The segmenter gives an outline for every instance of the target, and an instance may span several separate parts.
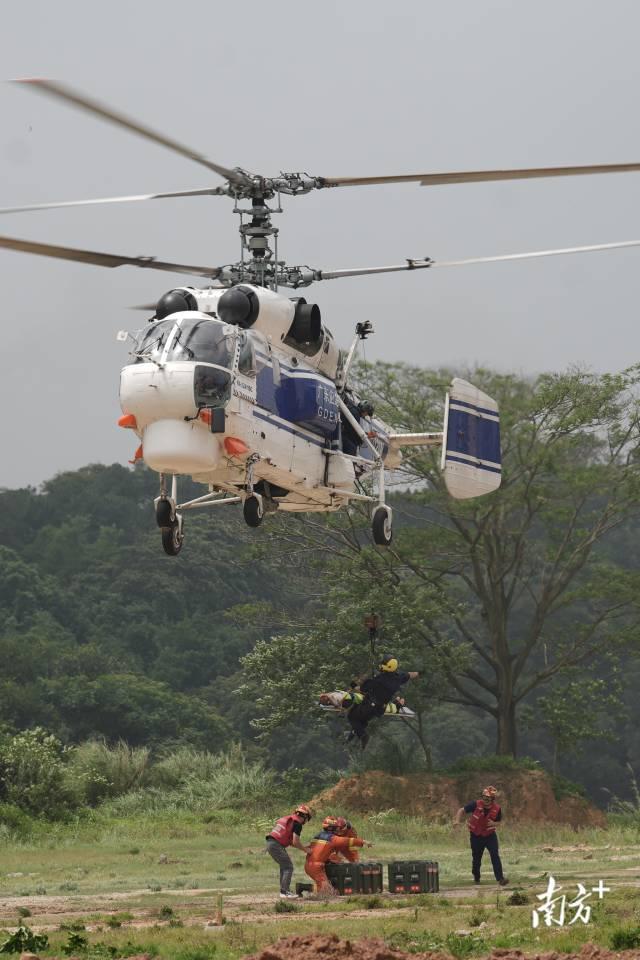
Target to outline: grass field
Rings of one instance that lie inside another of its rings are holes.
[[[506,825],[501,829],[501,851],[510,886],[496,887],[487,858],[481,886],[471,884],[467,829],[425,825],[423,821],[389,813],[353,818],[360,834],[374,842],[370,859],[432,859],[440,862],[441,893],[398,898],[387,894],[295,903],[291,913],[278,913],[276,866],[263,852],[264,838],[273,818],[242,815],[235,811],[217,811],[207,816],[182,813],[117,821],[104,816],[46,829],[30,842],[4,842],[0,849],[0,925],[12,931],[20,922],[49,935],[48,954],[60,954],[67,944],[74,954],[95,957],[146,952],[177,960],[236,960],[285,935],[305,931],[333,932],[344,937],[378,936],[406,950],[447,949],[459,958],[488,952],[493,946],[568,951],[589,940],[609,947],[616,932],[640,928],[640,827],[613,823],[608,830],[577,832],[556,827],[520,829]],[[593,912],[588,925],[579,921],[560,927],[532,929],[531,914],[536,895],[544,892],[551,873],[572,900],[579,881],[589,890],[602,879],[611,890],[601,902],[592,894]],[[517,886],[529,902],[510,906],[509,897]],[[297,879],[305,879],[302,855],[294,852]],[[225,923],[221,926],[206,925],[215,917],[221,902]]]

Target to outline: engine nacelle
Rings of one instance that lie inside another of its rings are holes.
[[[220,297],[217,304],[217,315],[223,322],[246,329],[251,327],[276,343],[282,342],[288,334],[294,319],[296,307],[292,301],[270,290],[245,284],[240,284],[225,291]]]
[[[213,287],[202,289],[188,287],[176,288],[164,294],[157,303],[156,319],[162,319],[176,312],[193,311],[216,316],[225,323],[259,332],[275,346],[281,343],[305,355],[310,365],[332,379],[336,376],[339,364],[339,351],[329,330],[322,324],[320,310],[316,304],[308,304],[304,298],[290,299],[268,289],[247,284],[241,284],[228,288]]]

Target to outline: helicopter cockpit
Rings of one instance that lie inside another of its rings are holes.
[[[150,323],[138,336],[134,353],[136,363],[146,362],[163,363],[174,361],[193,361],[213,364],[228,369],[232,368],[237,333],[235,329],[208,317],[172,317]]]
[[[196,364],[194,377],[195,399],[198,407],[224,405],[231,395],[231,385],[236,347],[239,339],[238,371],[245,376],[255,375],[255,352],[253,342],[245,331],[206,316],[175,316],[153,322],[138,334],[133,354],[135,364],[152,362],[160,366],[173,362],[192,362]]]

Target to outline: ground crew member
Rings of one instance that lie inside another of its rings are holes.
[[[405,672],[398,669],[399,664],[397,658],[390,654],[385,654],[381,659],[379,671],[359,685],[360,690],[364,696],[364,702],[355,704],[349,711],[347,717],[352,729],[349,740],[358,737],[363,751],[370,740],[366,728],[371,719],[384,715],[387,704],[396,698],[401,687],[406,682],[419,676],[418,672]]]
[[[372,844],[358,837],[341,837],[337,835],[338,819],[330,816],[324,819],[321,832],[312,839],[305,863],[305,872],[314,880],[316,893],[333,889],[326,875],[326,864],[334,854],[343,853],[355,847],[372,846]]]
[[[499,854],[499,845],[496,830],[496,824],[502,820],[502,811],[496,801],[497,791],[494,786],[488,786],[483,791],[480,799],[469,803],[459,809],[454,820],[454,825],[459,825],[465,813],[471,814],[468,823],[472,856],[472,872],[475,884],[480,884],[480,869],[484,850],[488,848],[496,881],[502,886],[507,885],[508,881],[504,876],[502,864]]]
[[[296,847],[306,853],[309,849],[302,844],[300,837],[303,826],[312,818],[312,812],[306,804],[299,804],[293,813],[278,820],[270,834],[266,836],[266,850],[280,867],[280,899],[294,898],[295,894],[290,891],[290,886],[294,870],[293,863],[287,851],[287,847],[291,846]]]
[[[336,833],[338,837],[357,838],[357,833],[351,822],[342,817],[338,817],[338,827]],[[359,862],[359,853],[357,847],[352,847],[343,851],[342,855],[346,861],[353,862]]]

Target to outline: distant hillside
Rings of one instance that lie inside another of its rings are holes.
[[[96,465],[56,476],[40,489],[0,490],[0,723],[19,728],[40,724],[71,741],[97,736],[148,744],[185,742],[216,749],[239,736],[225,715],[225,697],[219,685],[238,670],[238,659],[265,633],[259,624],[239,625],[226,614],[235,605],[267,599],[279,592],[276,573],[265,574],[249,555],[248,532],[239,511],[187,516],[185,552],[171,559],[163,553],[151,501],[157,494],[157,476],[143,469]],[[180,493],[187,498],[202,490],[183,480]]]

